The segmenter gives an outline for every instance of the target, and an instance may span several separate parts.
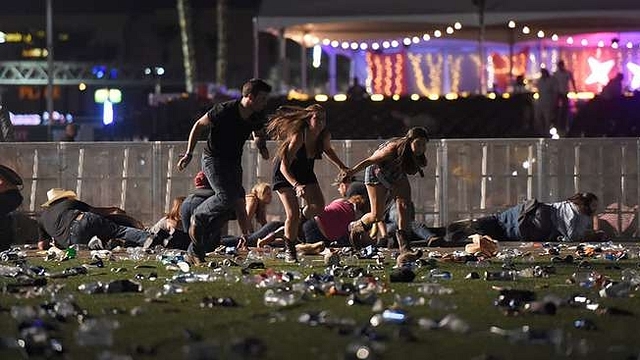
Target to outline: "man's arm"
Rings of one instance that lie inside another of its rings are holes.
[[[263,159],[268,160],[270,155],[268,150],[266,146],[266,141],[267,137],[264,128],[262,128],[257,130],[253,131],[253,139],[256,146],[258,148]]]
[[[211,123],[211,122],[207,113],[195,122],[191,130],[189,135],[187,149],[185,153],[178,162],[177,166],[180,171],[184,170],[191,160],[193,155],[193,151],[196,145],[201,133],[204,128],[208,127]]]

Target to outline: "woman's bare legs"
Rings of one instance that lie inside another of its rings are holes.
[[[300,214],[299,203],[293,188],[282,188],[277,191],[284,208],[286,216],[284,227],[285,253],[285,262],[293,262],[297,261],[295,246],[295,243],[298,237],[298,232],[300,220]]]

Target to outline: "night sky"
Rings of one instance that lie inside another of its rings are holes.
[[[137,13],[150,11],[154,9],[173,8],[176,6],[176,0],[53,0],[53,7],[54,13],[81,13],[94,12],[98,13],[115,12],[126,12]],[[2,11],[5,14],[19,14],[23,15],[32,14],[42,9],[43,13],[46,6],[46,0],[22,0],[18,1],[6,1],[5,6]],[[227,0],[228,6],[235,8],[257,8],[261,0]],[[192,8],[211,8],[216,6],[217,0],[189,0]]]

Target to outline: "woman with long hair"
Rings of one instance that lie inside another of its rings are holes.
[[[383,143],[374,151],[372,155],[360,162],[351,169],[341,174],[342,178],[352,176],[365,168],[365,182],[372,210],[350,225],[352,246],[357,247],[358,239],[365,231],[369,231],[374,224],[383,220],[387,196],[391,196],[395,201],[398,209],[396,222],[398,227],[396,237],[400,251],[398,259],[398,266],[421,258],[422,252],[412,250],[409,243],[410,218],[408,214],[408,207],[411,201],[411,188],[407,175],[413,175],[417,173],[424,176],[421,168],[428,164],[424,154],[428,140],[428,134],[426,129],[422,127],[414,127],[409,130],[404,137],[393,138]]]
[[[184,196],[179,196],[174,198],[170,209],[160,220],[149,229],[152,234],[156,234],[157,240],[159,243],[161,241],[163,246],[167,248],[177,248],[186,250],[190,242],[190,240],[187,233],[183,231],[183,226],[181,212],[181,207],[186,197]]]
[[[325,202],[314,171],[315,160],[320,158],[324,152],[331,162],[343,172],[349,170],[338,157],[330,143],[331,137],[329,132],[326,128],[326,113],[324,108],[317,104],[304,108],[293,106],[284,106],[279,108],[271,118],[267,128],[268,133],[276,140],[280,141],[276,154],[274,167],[273,188],[277,193],[283,204],[286,215],[284,235],[285,239],[285,262],[297,262],[295,243],[297,239],[300,222],[300,204],[298,197],[303,198],[306,204],[302,214],[307,218],[312,218],[323,210]]]

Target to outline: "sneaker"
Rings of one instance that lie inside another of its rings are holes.
[[[292,251],[291,249],[287,248],[284,253],[285,255],[284,259],[285,263],[298,263],[297,254],[295,250]]]
[[[102,240],[96,236],[93,236],[87,245],[90,250],[103,250],[104,248],[104,246]]]

